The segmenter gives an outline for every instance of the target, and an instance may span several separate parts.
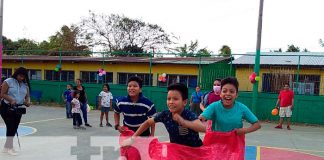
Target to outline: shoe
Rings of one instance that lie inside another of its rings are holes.
[[[106,125],[106,126],[111,127],[113,126],[108,122]]]
[[[279,125],[274,128],[278,129],[282,129],[282,126],[279,126]]]
[[[103,127],[102,123],[101,122],[99,126],[102,127]]]
[[[16,151],[12,148],[13,149],[8,149],[7,153],[10,155],[14,156],[18,155],[18,152]]]
[[[287,129],[290,130],[291,130],[290,126],[287,126]]]
[[[86,123],[85,126],[90,127],[92,127],[90,124]]]
[[[2,152],[4,153],[8,153],[9,148],[3,148]]]
[[[73,126],[73,129],[78,129],[78,127],[77,126]]]
[[[78,126],[78,128],[82,130],[86,130],[86,128],[82,126]]]

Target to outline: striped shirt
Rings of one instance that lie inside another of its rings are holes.
[[[129,96],[122,97],[117,99],[116,101],[116,105],[114,108],[114,112],[120,114],[121,112],[124,116],[123,124],[130,127],[138,127],[150,117],[152,117],[156,112],[156,110],[153,103],[147,98],[142,95],[142,93],[140,93],[139,98],[137,102],[132,102]]]

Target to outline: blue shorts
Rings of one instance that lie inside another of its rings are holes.
[[[109,112],[110,108],[111,107],[101,107],[101,112]]]

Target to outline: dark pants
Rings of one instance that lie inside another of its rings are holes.
[[[142,137],[146,136],[150,136],[150,129],[148,129],[144,131],[140,136],[144,136]],[[131,130],[135,132],[136,132],[139,127],[130,127],[126,125],[124,126],[126,126]]]
[[[83,117],[85,124],[89,123],[87,121],[87,103],[84,103],[80,102],[80,106],[83,116]]]
[[[22,116],[21,114],[17,114],[10,112],[8,112],[8,108],[9,106],[2,101],[1,108],[1,116],[5,123],[6,127],[6,142],[4,146],[6,148],[13,148],[13,139],[16,133]]]
[[[71,106],[71,102],[68,102],[67,100],[66,105],[66,116],[67,118],[71,118],[72,116],[71,110],[72,110]]]
[[[79,113],[74,113],[72,114],[73,118],[73,126],[78,126],[82,125],[82,123],[81,114]]]

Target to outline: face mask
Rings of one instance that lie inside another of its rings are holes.
[[[213,86],[214,93],[215,92],[220,92],[221,88],[221,86]]]

